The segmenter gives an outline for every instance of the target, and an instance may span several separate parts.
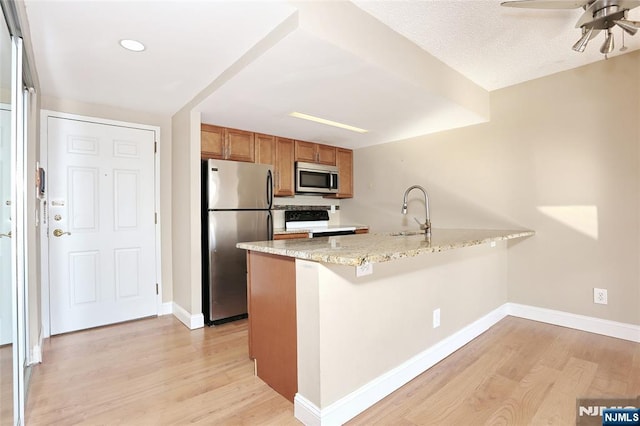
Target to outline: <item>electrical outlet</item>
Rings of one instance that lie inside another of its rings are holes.
[[[438,308],[433,311],[433,328],[436,328],[440,326],[440,308]]]
[[[371,275],[373,272],[373,264],[371,263],[365,263],[360,265],[356,266],[356,277],[360,277],[368,275]]]
[[[599,304],[604,304],[604,305],[608,304],[607,289],[594,288],[594,293],[593,295],[594,299],[594,303]]]

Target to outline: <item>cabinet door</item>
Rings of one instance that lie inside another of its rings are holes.
[[[276,149],[275,172],[275,181],[274,196],[293,196],[295,192],[294,181],[294,167],[295,145],[293,140],[284,138],[276,137]]]
[[[206,159],[211,158],[220,159],[224,159],[224,143],[225,139],[224,134],[224,128],[206,124],[201,124],[201,158]]]
[[[255,152],[254,133],[246,131],[226,128],[225,131],[227,151],[225,159],[237,161],[251,162],[255,162]]]
[[[316,144],[317,154],[316,153],[317,163],[335,166],[336,164],[336,147],[320,144]]]
[[[295,140],[295,161],[299,161],[315,163],[316,161],[316,150],[317,144],[309,142]]]
[[[259,164],[264,164],[275,165],[276,150],[275,141],[275,137],[271,135],[259,134],[255,134],[255,162]]]
[[[338,193],[327,196],[325,198],[353,198],[353,151],[351,150],[340,148],[336,148],[336,162],[339,172],[339,188]]]

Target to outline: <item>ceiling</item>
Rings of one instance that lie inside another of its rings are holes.
[[[495,0],[367,1],[308,1],[299,3],[283,1],[144,0],[140,1],[104,0],[25,0],[41,94],[53,97],[170,116],[188,104],[200,110],[203,122],[354,148],[401,139],[489,120],[489,91],[605,59],[598,51],[604,37],[595,38],[582,54],[570,50],[581,32],[573,27],[583,11],[579,9],[553,11],[503,8]],[[370,132],[361,134],[289,117],[293,110],[365,128]],[[117,44],[123,37],[141,40],[147,47],[143,53],[127,52]],[[626,38],[627,53],[640,48],[640,35]],[[617,47],[613,56],[620,54],[621,32],[615,32]],[[628,19],[640,19],[637,10],[632,10]]]

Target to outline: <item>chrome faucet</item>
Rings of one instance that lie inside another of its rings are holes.
[[[418,185],[413,185],[408,188],[404,193],[402,209],[402,214],[406,215],[407,211],[407,198],[409,193],[414,189],[418,189],[423,192],[425,201],[426,216],[424,224],[420,223],[418,219],[414,217],[414,220],[420,225],[420,229],[425,231],[425,235],[430,238],[431,234],[431,223],[430,218],[429,199],[426,190],[422,186]]]

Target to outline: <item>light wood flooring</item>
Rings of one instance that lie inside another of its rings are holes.
[[[634,398],[640,396],[640,344],[513,317],[507,317],[467,345],[351,421],[353,425],[576,425],[576,398]]]
[[[27,405],[26,425],[108,424],[153,425],[197,423],[211,425],[291,425],[299,423],[293,418],[293,405],[253,375],[253,364],[247,357],[247,320],[190,332],[171,315],[48,338],[44,346],[44,363],[34,369]],[[354,425],[483,425],[575,424],[576,397],[635,397],[640,395],[640,344],[511,317],[507,317],[485,333],[408,384],[349,422]]]

